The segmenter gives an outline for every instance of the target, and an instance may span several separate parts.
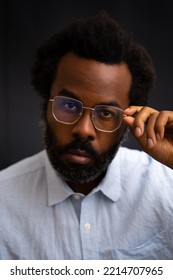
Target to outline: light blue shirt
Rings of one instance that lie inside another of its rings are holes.
[[[55,171],[51,166],[45,151],[24,160],[0,172],[0,259],[95,259],[173,259],[173,171],[154,160],[143,152],[129,150],[125,148],[120,148],[116,156],[110,165],[104,179],[89,195],[85,196],[79,193],[74,193]]]

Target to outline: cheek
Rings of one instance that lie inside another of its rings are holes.
[[[102,135],[98,135],[97,141],[95,141],[95,147],[97,151],[101,154],[108,152],[112,146],[116,145],[114,144],[119,144],[119,142],[122,136],[122,132],[120,133],[117,131],[116,131],[112,133],[102,133]]]
[[[64,144],[68,144],[70,141],[71,127],[67,125],[60,123],[57,121],[55,119],[52,114],[51,110],[48,106],[47,115],[47,120],[48,124],[50,127],[58,143],[64,145]]]
[[[105,139],[99,142],[102,142],[102,146],[104,150],[108,150],[111,147],[116,144],[119,144],[122,139],[123,136],[126,129],[126,125],[122,125],[119,129],[112,133],[107,133],[104,138]]]

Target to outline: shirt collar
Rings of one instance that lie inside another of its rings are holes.
[[[53,168],[49,160],[46,151],[45,154],[45,162],[47,179],[48,191],[48,206],[51,206],[64,201],[65,200],[74,193],[74,192]],[[98,186],[89,194],[91,195],[99,191],[100,191],[108,198],[112,201],[115,202],[119,199],[121,191],[120,169],[120,161],[119,152],[118,152],[113,160],[110,164],[108,168],[107,172],[105,176]]]
[[[45,154],[45,162],[46,172],[48,191],[48,206],[51,206],[61,202],[68,198],[68,197],[74,193],[72,190],[66,183],[59,175],[54,169],[51,164],[49,160],[46,151]]]
[[[120,161],[119,150],[116,155],[108,167],[105,177],[104,177],[99,186],[102,193],[113,202],[117,202],[120,197],[121,193],[121,188],[122,190],[121,183],[120,165]]]

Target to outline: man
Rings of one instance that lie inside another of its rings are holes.
[[[42,113],[44,138],[46,150],[39,153],[12,166],[1,172],[0,177],[0,259],[173,259],[173,112],[165,111],[159,112],[147,106],[148,94],[153,86],[154,78],[154,68],[150,57],[144,48],[135,43],[130,35],[110,16],[106,13],[101,13],[95,16],[75,21],[63,31],[54,35],[39,48],[32,71],[32,83],[42,98]],[[144,152],[130,150],[120,147],[128,126]]]

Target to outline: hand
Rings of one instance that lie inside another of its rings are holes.
[[[131,106],[125,110],[124,113],[125,114],[124,121],[130,128],[132,133],[136,138],[142,149],[147,153],[158,161],[164,164],[173,169],[173,111],[158,111],[149,107]]]

